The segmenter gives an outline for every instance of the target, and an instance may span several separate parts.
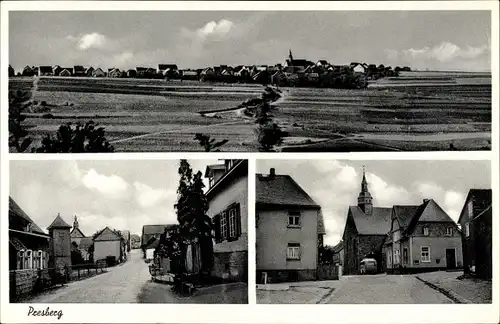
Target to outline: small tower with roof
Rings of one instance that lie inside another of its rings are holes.
[[[361,190],[358,196],[358,205],[363,212],[367,215],[372,215],[373,205],[372,201],[372,197],[369,191],[368,190],[368,184],[366,178],[365,172],[365,168],[363,165],[363,175],[361,185]]]
[[[48,228],[49,234],[51,238],[50,248],[50,252],[49,267],[54,268],[58,271],[60,271],[66,267],[71,267],[71,241],[70,232],[71,226],[64,221],[59,214],[57,216]]]

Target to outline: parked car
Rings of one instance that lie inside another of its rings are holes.
[[[376,273],[377,271],[377,262],[375,259],[371,258],[364,258],[360,263],[360,273],[363,274],[372,273]]]

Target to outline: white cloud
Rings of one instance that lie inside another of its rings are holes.
[[[489,49],[489,45],[483,45],[478,47],[468,46],[464,48],[450,42],[444,41],[442,43],[432,47],[414,48],[407,49],[400,52],[404,59],[425,59],[436,60],[440,62],[446,62],[458,59],[475,59],[484,54],[486,54]],[[395,55],[394,51],[387,51],[388,55],[394,56]]]
[[[106,36],[96,32],[92,32],[94,33],[86,34],[82,35],[78,40],[78,48],[81,50],[87,50],[93,48],[95,48],[100,49],[105,48],[108,42],[108,38]]]
[[[174,194],[169,192],[164,189],[155,189],[147,185],[135,181],[134,185],[136,192],[136,197],[137,201],[141,207],[145,208],[154,206],[159,204],[163,202],[169,198],[173,197]]]
[[[123,198],[126,196],[129,186],[127,182],[122,178],[118,176],[114,175],[108,176],[97,173],[94,169],[90,169],[82,178],[84,185],[88,188],[98,192],[107,196],[111,198]]]
[[[440,186],[435,183],[430,182],[426,183],[418,182],[413,185],[416,187],[416,191],[420,194],[422,198],[430,198],[435,200],[446,212],[454,221],[457,221],[465,198],[463,194],[453,190],[447,190]]]
[[[234,24],[231,20],[223,19],[218,22],[214,21],[211,21],[206,24],[201,29],[200,27],[197,31],[197,35],[202,38],[205,38],[211,36],[219,36],[219,37],[227,35],[231,30],[234,26]]]
[[[411,193],[404,188],[393,185],[387,182],[378,176],[372,173],[367,173],[367,179],[369,187],[369,190],[372,195],[374,199],[374,205],[382,207],[385,206],[392,206],[395,204],[403,204],[410,203],[412,197]]]

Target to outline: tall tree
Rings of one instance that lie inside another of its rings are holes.
[[[182,242],[185,246],[181,250],[185,253],[187,246],[191,244],[194,248],[199,248],[201,259],[200,275],[205,276],[210,274],[213,264],[212,219],[207,215],[208,207],[208,201],[203,190],[205,186],[202,180],[202,174],[199,170],[195,175],[187,160],[181,160],[178,171],[180,177],[178,189],[178,198],[177,202],[174,206],[177,211],[177,217],[180,225],[179,232],[182,238]]]
[[[26,116],[22,114],[24,110],[32,105],[31,96],[31,92],[18,90],[16,91],[9,91],[9,147],[13,148],[17,152],[25,152],[32,142],[32,138],[28,136],[28,132],[22,121],[26,120]]]

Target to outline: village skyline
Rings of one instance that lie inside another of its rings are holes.
[[[147,161],[126,160],[116,164],[111,161],[12,161],[11,166],[11,178],[17,180],[10,182],[10,195],[27,214],[45,231],[58,214],[69,224],[73,224],[74,216],[78,216],[79,228],[85,235],[90,236],[106,227],[116,230],[129,230],[131,234],[141,235],[143,224],[173,224],[178,222],[174,207],[177,197],[178,176],[177,172],[179,160]],[[217,160],[189,160],[193,169],[204,174],[206,165],[221,163]],[[55,170],[50,175],[41,171],[47,169]],[[208,180],[203,178],[204,183],[208,191]]]
[[[286,164],[279,160],[257,160],[256,173],[268,174],[273,167],[277,175],[289,175],[321,206],[325,225],[326,233],[323,244],[332,246],[337,244],[342,238],[347,212],[350,205],[355,205],[357,197],[361,189],[361,183],[364,166],[369,191],[373,197],[374,205],[382,207],[390,207],[397,205],[421,204],[424,199],[434,199],[456,223],[469,189],[491,189],[491,174],[489,161],[357,161],[335,160],[286,160]]]
[[[71,66],[84,64],[106,68],[131,68],[137,66],[155,66],[160,63],[176,64],[181,68],[202,68],[208,66],[249,64],[266,65],[281,63],[291,47],[297,57],[315,60],[325,59],[333,64],[346,64],[357,62],[402,66],[408,65],[417,70],[445,70],[490,71],[490,17],[487,12],[404,12],[192,12],[105,12],[10,12],[10,63],[17,72],[27,64]],[[302,26],[299,32],[289,33],[290,24]]]

